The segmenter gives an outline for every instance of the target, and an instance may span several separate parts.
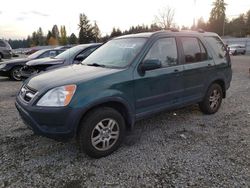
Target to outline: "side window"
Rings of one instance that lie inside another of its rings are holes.
[[[223,43],[218,37],[208,36],[209,37],[205,37],[205,39],[210,45],[216,53],[219,58],[224,58],[226,55],[226,51],[225,47]]]
[[[39,58],[42,58],[49,57],[50,53],[50,51],[48,51],[44,53],[39,56]]]
[[[162,38],[164,39],[160,39],[155,42],[147,54],[144,60],[144,61],[150,59],[156,59],[160,61],[162,66],[163,67],[167,67],[177,65],[178,60],[177,49],[175,38]]]
[[[57,54],[57,52],[53,50],[54,51],[50,51],[49,53],[49,57],[55,57]]]
[[[95,46],[94,48],[90,48],[86,50],[85,50],[79,54],[75,57],[76,62],[74,63],[79,63],[77,62],[82,61],[90,55],[96,48]]]
[[[203,45],[197,38],[191,37],[182,37],[181,40],[183,47],[185,59],[186,64],[187,63],[192,63],[204,61],[208,59],[208,56],[206,51]]]
[[[0,39],[0,47],[6,47],[6,44],[2,41]]]

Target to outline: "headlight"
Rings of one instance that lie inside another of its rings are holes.
[[[76,85],[67,85],[65,86],[57,87],[50,90],[38,101],[37,106],[41,106],[58,107],[67,106],[70,102],[74,94],[76,89]]]
[[[7,64],[0,64],[0,69],[4,68],[6,65]]]

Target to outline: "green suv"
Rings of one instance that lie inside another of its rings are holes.
[[[162,31],[153,33],[145,33],[123,36],[111,40],[99,48],[80,64],[61,68],[40,74],[25,81],[17,97],[15,104],[24,122],[37,134],[56,139],[77,137],[81,150],[85,152],[90,156],[96,158],[102,157],[110,154],[120,146],[127,130],[131,130],[136,121],[164,110],[179,108],[188,105],[198,103],[202,112],[206,114],[212,114],[218,111],[222,101],[226,96],[226,90],[229,88],[232,76],[230,57],[223,43],[217,34],[205,32],[183,32]]]

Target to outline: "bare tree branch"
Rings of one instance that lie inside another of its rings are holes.
[[[158,14],[159,15],[155,16],[155,23],[160,27],[163,29],[170,29],[174,24],[174,20],[175,10],[168,6],[166,7],[165,7],[159,10]]]

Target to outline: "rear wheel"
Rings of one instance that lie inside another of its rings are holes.
[[[246,53],[245,49],[242,53],[242,55],[245,55]]]
[[[215,83],[211,85],[208,90],[205,97],[201,103],[199,103],[200,108],[203,113],[208,114],[213,114],[217,112],[221,104],[223,95],[222,89],[220,85]]]
[[[21,81],[22,80],[21,75],[21,68],[23,67],[19,66],[17,66],[13,68],[12,69],[10,73],[10,78],[13,80],[17,81]]]
[[[98,158],[106,156],[117,150],[121,143],[124,137],[125,131],[125,123],[124,119],[121,114],[114,109],[107,107],[101,107],[103,108],[98,108],[88,113],[82,122],[80,131],[78,135],[78,139],[80,147],[80,150],[85,152],[89,156],[94,158]]]

